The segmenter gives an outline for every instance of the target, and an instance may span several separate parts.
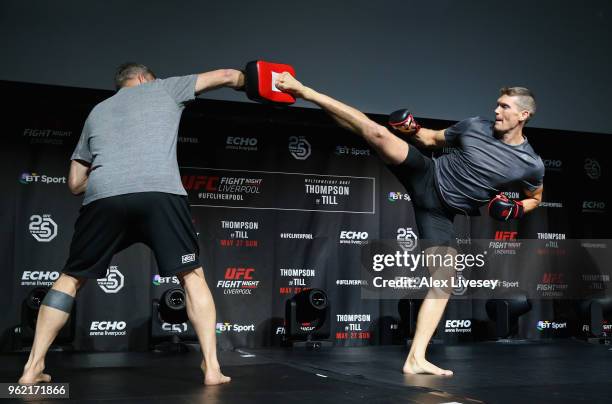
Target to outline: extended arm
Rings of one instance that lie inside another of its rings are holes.
[[[434,130],[421,127],[421,125],[417,124],[409,109],[403,108],[392,112],[389,116],[388,122],[390,127],[394,129],[398,133],[402,134],[408,137],[408,139],[425,147],[443,147],[446,143],[445,134],[445,130]]]
[[[435,130],[424,128],[420,128],[420,130],[412,136],[415,141],[421,145],[427,147],[442,147],[446,145],[446,142],[444,134],[445,130]]]
[[[241,71],[232,69],[221,69],[198,74],[196,84],[195,91],[196,95],[206,91],[222,87],[228,87],[237,89],[242,87],[244,84],[244,76]]]

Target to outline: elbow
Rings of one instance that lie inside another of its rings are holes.
[[[69,189],[71,193],[75,194],[76,189],[76,185],[74,179],[70,177],[69,176],[67,183]]]
[[[76,181],[69,177],[68,182],[68,187],[71,193],[76,196],[76,195],[80,195],[83,191],[83,184]]]
[[[71,193],[76,196],[80,194],[80,191],[78,187],[72,186],[69,184],[68,186]]]
[[[422,146],[427,147],[435,147],[438,145],[434,136],[418,136],[417,134],[416,138],[417,140]]]
[[[224,85],[229,86],[234,86],[236,83],[235,71],[231,69],[222,69],[221,72],[221,77],[222,75]]]
[[[541,203],[541,198],[531,197],[531,199],[529,199],[529,203],[527,204],[524,203],[523,205],[526,209],[525,210],[526,213],[529,212],[536,210],[540,205]]]
[[[436,145],[436,143],[434,139],[429,138],[425,138],[420,140],[420,144],[425,147],[429,148],[430,147],[435,147]]]
[[[443,132],[422,128],[414,135],[415,140],[421,145],[425,147],[439,147],[444,145],[444,136]]]
[[[440,141],[436,136],[435,133],[434,135],[430,136],[428,140],[428,146],[433,147],[440,147],[444,145],[444,141]]]

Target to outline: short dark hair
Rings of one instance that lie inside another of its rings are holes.
[[[500,89],[500,95],[515,96],[517,97],[517,104],[521,110],[527,110],[530,114],[526,121],[530,119],[535,115],[536,109],[536,104],[534,95],[528,88],[522,87],[504,87]]]
[[[149,75],[156,79],[156,76],[153,71],[146,66],[145,65],[132,62],[122,64],[117,68],[114,81],[115,81],[115,86],[117,90],[123,87],[126,81],[133,78],[138,74]]]

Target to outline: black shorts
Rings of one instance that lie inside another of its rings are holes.
[[[87,278],[104,278],[114,254],[137,242],[141,242],[149,246],[155,254],[160,275],[168,276],[200,267],[197,234],[191,218],[190,208],[186,196],[157,192],[144,192],[120,195],[96,200],[82,207],[75,225],[75,229],[70,248],[70,254],[63,272],[76,277]]]
[[[413,204],[417,226],[420,238],[430,240],[434,242],[447,244],[454,240],[454,228],[453,224],[455,213],[442,199],[437,186],[435,176],[435,165],[432,159],[423,155],[416,147],[410,145],[407,157],[401,164],[390,167],[392,171],[406,188],[411,198]]]

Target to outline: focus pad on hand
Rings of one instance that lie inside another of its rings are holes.
[[[244,72],[245,76],[245,90],[248,98],[254,101],[265,103],[283,104],[287,105],[292,104],[297,100],[290,94],[283,92],[276,88],[275,83],[277,76],[284,72],[288,72],[295,77],[295,70],[291,65],[285,64],[273,63],[259,60],[257,61],[252,61],[247,64]]]

